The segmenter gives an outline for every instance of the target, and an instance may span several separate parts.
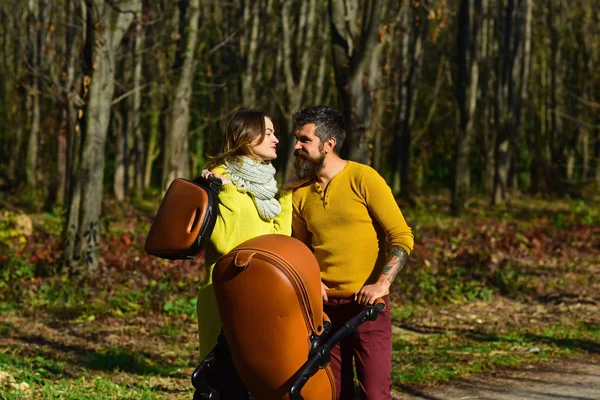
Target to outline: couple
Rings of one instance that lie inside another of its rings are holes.
[[[228,122],[224,151],[210,160],[203,175],[211,175],[223,180],[223,189],[219,196],[219,215],[206,252],[207,278],[197,297],[201,360],[214,348],[217,361],[209,373],[207,383],[227,399],[250,399],[247,391],[237,376],[225,339],[220,332],[220,321],[211,283],[212,269],[218,258],[246,240],[269,233],[291,235],[302,241],[313,250],[321,271],[324,311],[331,320],[333,333],[361,311],[362,307],[382,296],[387,306],[376,321],[367,322],[332,351],[331,364],[335,376],[338,399],[354,399],[353,366],[355,362],[362,399],[391,399],[391,374],[392,336],[388,295],[390,286],[398,272],[403,266],[414,244],[413,236],[388,186],[382,177],[371,167],[340,158],[339,153],[346,135],[343,115],[329,106],[313,106],[297,111],[293,116],[296,129],[295,158],[296,179],[279,190],[274,176],[276,172],[270,161],[277,157],[276,148],[278,141],[271,116],[256,110],[242,110],[235,113]],[[355,301],[327,298],[326,290],[330,288],[356,292]]]

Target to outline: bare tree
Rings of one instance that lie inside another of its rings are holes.
[[[383,28],[383,18],[388,8],[388,1],[362,0],[329,0],[329,15],[331,23],[331,33],[333,62],[336,84],[343,111],[347,124],[348,136],[342,152],[344,156],[357,161],[370,164],[371,158],[372,120],[376,96],[375,91],[380,89],[382,73],[381,58],[383,43],[380,36]]]
[[[141,51],[144,45],[145,33],[143,22],[144,14],[137,19],[136,24],[134,40],[134,44],[132,47],[132,56],[134,60],[132,96],[128,109],[130,116],[128,119],[130,126],[129,131],[132,132],[134,143],[134,172],[132,182],[138,195],[141,194],[144,187],[145,151],[145,139],[142,131],[141,120],[142,92],[142,68],[143,60]]]
[[[198,30],[200,14],[200,0],[181,0],[178,2],[179,8],[179,35],[180,39],[174,69],[179,72],[179,76],[170,105],[171,109],[169,113],[164,145],[162,183],[165,190],[175,178],[190,176],[188,132],[190,117],[190,103],[192,95],[192,82],[194,74],[195,62],[194,57],[196,50],[198,38]]]
[[[26,87],[25,80],[26,73],[24,60],[26,56],[21,42],[22,38],[26,36],[25,29],[22,24],[20,15],[23,13],[22,4],[15,2],[2,2],[0,5],[1,21],[3,28],[1,37],[2,41],[2,106],[4,122],[1,129],[2,135],[2,149],[7,161],[6,172],[6,177],[10,185],[15,185],[21,176],[24,139],[25,112],[21,111],[25,109],[24,98],[26,94],[24,88]]]
[[[451,208],[454,215],[462,215],[470,190],[470,159],[471,145],[474,129],[474,114],[476,109],[479,73],[480,31],[484,9],[481,0],[461,0],[458,18],[456,98],[459,111],[459,118],[457,130],[457,137],[455,150],[454,173]]]
[[[423,47],[429,28],[428,14],[431,1],[409,1],[400,11],[401,25],[398,30],[402,37],[398,42],[402,48],[396,64],[397,68],[402,74],[398,82],[398,103],[399,110],[397,124],[394,128],[394,142],[392,150],[392,175],[399,174],[400,178],[401,197],[413,204],[411,184],[410,166],[413,143],[413,128],[419,81],[421,76],[424,51]]]
[[[84,105],[78,89],[77,82],[81,82],[81,64],[76,50],[81,44],[84,36],[81,32],[81,8],[80,2],[73,0],[65,0],[64,8],[65,13],[61,16],[64,22],[60,25],[64,28],[58,29],[57,40],[52,41],[53,48],[50,49],[48,61],[51,81],[55,91],[54,97],[60,107],[60,117],[57,150],[57,156],[56,199],[59,204],[63,204],[68,197],[68,190],[70,186],[71,169],[74,158],[74,147],[78,118],[78,112]]]
[[[28,89],[29,95],[27,99],[28,109],[28,116],[29,134],[27,146],[27,150],[26,177],[28,185],[35,186],[37,182],[37,174],[38,156],[41,110],[41,105],[43,102],[42,86],[44,70],[44,54],[46,42],[46,23],[48,15],[49,2],[43,0],[39,2],[33,0],[29,0],[28,5],[28,27],[29,33],[27,62],[30,72],[30,76]]]
[[[514,0],[508,0],[506,7],[501,8],[504,12],[504,21],[502,35],[500,39],[499,76],[499,92],[497,96],[498,122],[499,132],[497,138],[495,159],[496,167],[493,202],[497,204],[505,201],[508,195],[509,177],[509,170],[512,156],[517,149],[513,148],[516,137],[521,128],[522,118],[522,108],[527,96],[527,87],[531,54],[531,30],[532,8],[531,0],[517,0],[516,5]]]
[[[141,114],[142,87],[141,83],[142,73],[142,62],[141,53],[144,36],[142,14],[140,14],[134,28],[129,32],[125,41],[127,48],[119,69],[123,78],[122,94],[113,101],[113,116],[112,120],[114,127],[113,131],[116,136],[115,167],[113,182],[113,189],[116,199],[120,201],[124,200],[126,192],[135,187],[137,194],[141,193],[143,186],[145,142],[141,127]]]
[[[105,158],[105,147],[114,87],[116,60],[116,51],[128,27],[140,12],[141,0],[127,0],[117,4],[104,0],[85,0],[86,23],[86,40],[85,49],[87,60],[83,85],[86,89],[86,102],[80,154],[73,172],[65,231],[65,243],[64,260],[70,267],[71,271],[75,272],[77,266],[84,267],[90,275],[96,274],[99,263],[100,217],[102,201]]]
[[[483,179],[483,188],[486,195],[492,197],[494,189],[495,168],[496,168],[495,158],[497,131],[496,123],[497,101],[496,96],[497,69],[497,63],[499,47],[499,43],[496,39],[495,32],[498,25],[499,16],[495,13],[490,11],[497,9],[496,0],[483,0],[483,6],[485,10],[489,10],[484,15],[481,34],[482,42],[480,62],[480,79],[482,83],[480,86],[480,98],[479,102],[482,117],[480,126],[483,151],[483,160],[484,164]]]
[[[319,68],[325,68],[324,63],[325,57],[316,57],[322,54],[317,49],[321,46],[325,46],[323,35],[328,33],[327,24],[327,15],[319,10],[316,0],[300,1],[301,2],[285,1],[282,5],[281,19],[282,27],[281,56],[280,58],[285,85],[285,98],[281,101],[283,114],[289,116],[286,120],[286,129],[284,134],[287,135],[289,144],[285,172],[285,180],[289,179],[294,173],[293,164],[293,148],[294,141],[292,113],[300,108],[311,87],[311,71],[316,58],[321,58]],[[313,83],[322,84],[318,79],[312,79]],[[319,29],[322,35],[316,35]]]
[[[261,51],[260,47],[261,39],[261,17],[266,15],[267,7],[271,6],[272,1],[258,0],[242,0],[242,19],[244,30],[239,37],[239,44],[240,56],[244,63],[242,64],[241,85],[242,104],[248,107],[258,107],[258,101],[257,86],[259,85],[261,70],[260,66],[261,62]]]

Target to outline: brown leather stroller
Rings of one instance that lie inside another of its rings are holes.
[[[381,299],[376,305],[367,307],[359,314],[346,323],[344,327],[331,335],[329,331],[330,324],[322,308],[319,266],[312,252],[299,240],[282,235],[264,235],[242,243],[220,259],[213,270],[213,284],[225,335],[235,367],[243,383],[256,400],[298,399],[317,400],[334,399],[336,391],[332,371],[328,364],[332,348],[343,339],[355,331],[362,322],[375,319],[385,305]],[[193,180],[175,179],[166,192],[146,239],[145,249],[148,254],[167,259],[189,259],[198,254],[210,236],[216,219],[217,197],[221,187],[221,180],[198,178]],[[213,351],[201,363],[192,374],[192,383],[195,388],[194,400],[238,400],[220,398],[219,394],[206,383],[206,375],[216,360]],[[328,297],[349,298],[353,293],[330,291]]]
[[[333,374],[328,364],[332,348],[365,321],[376,319],[378,314],[384,307],[383,301],[367,307],[337,332],[330,334],[328,318],[323,312],[318,263],[310,250],[299,240],[282,235],[271,234],[258,237],[242,243],[219,260],[213,272],[213,282],[224,331],[234,364],[242,381],[256,400],[296,399],[319,400],[334,399],[336,391]],[[215,359],[210,354],[196,369],[192,377],[192,383],[196,389],[194,399],[218,400],[220,395],[206,384],[205,377]],[[352,293],[330,291],[330,297],[350,297]]]

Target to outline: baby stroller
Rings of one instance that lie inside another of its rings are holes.
[[[385,305],[381,299],[373,306],[368,306],[336,332],[330,332],[330,322],[323,312],[319,266],[312,252],[299,240],[287,236],[271,234],[253,238],[241,244],[220,259],[213,270],[213,285],[225,335],[236,370],[247,389],[256,400],[300,399],[313,400],[334,400],[336,391],[333,373],[328,365],[332,348],[366,321],[375,320]],[[146,239],[145,249],[148,254],[167,259],[189,259],[198,254],[212,233],[216,217],[217,197],[221,187],[221,180],[199,177],[193,180],[177,179],[172,182],[163,199]],[[194,400],[238,400],[220,398],[218,393],[206,383],[207,373],[215,362],[214,351],[202,361],[192,375],[192,383],[195,388]],[[331,291],[327,295],[332,298],[350,298],[354,293]]]
[[[258,237],[242,243],[219,260],[213,272],[213,284],[225,335],[235,367],[242,381],[256,400],[296,399],[317,400],[334,399],[336,391],[333,374],[328,364],[332,348],[343,339],[355,331],[360,324],[376,318],[385,305],[381,299],[375,305],[365,307],[363,311],[346,323],[344,327],[336,332],[329,332],[330,323],[323,311],[318,263],[310,250],[299,240],[282,235],[271,234]],[[212,352],[196,369],[192,376],[192,383],[195,388],[194,400],[221,400],[218,393],[206,383],[206,376],[215,360]],[[352,296],[352,292],[329,291],[328,296],[335,298],[348,298]]]

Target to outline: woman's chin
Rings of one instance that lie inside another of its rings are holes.
[[[277,158],[277,155],[272,155],[274,156],[265,156],[261,157],[264,162],[268,162],[273,160]]]

